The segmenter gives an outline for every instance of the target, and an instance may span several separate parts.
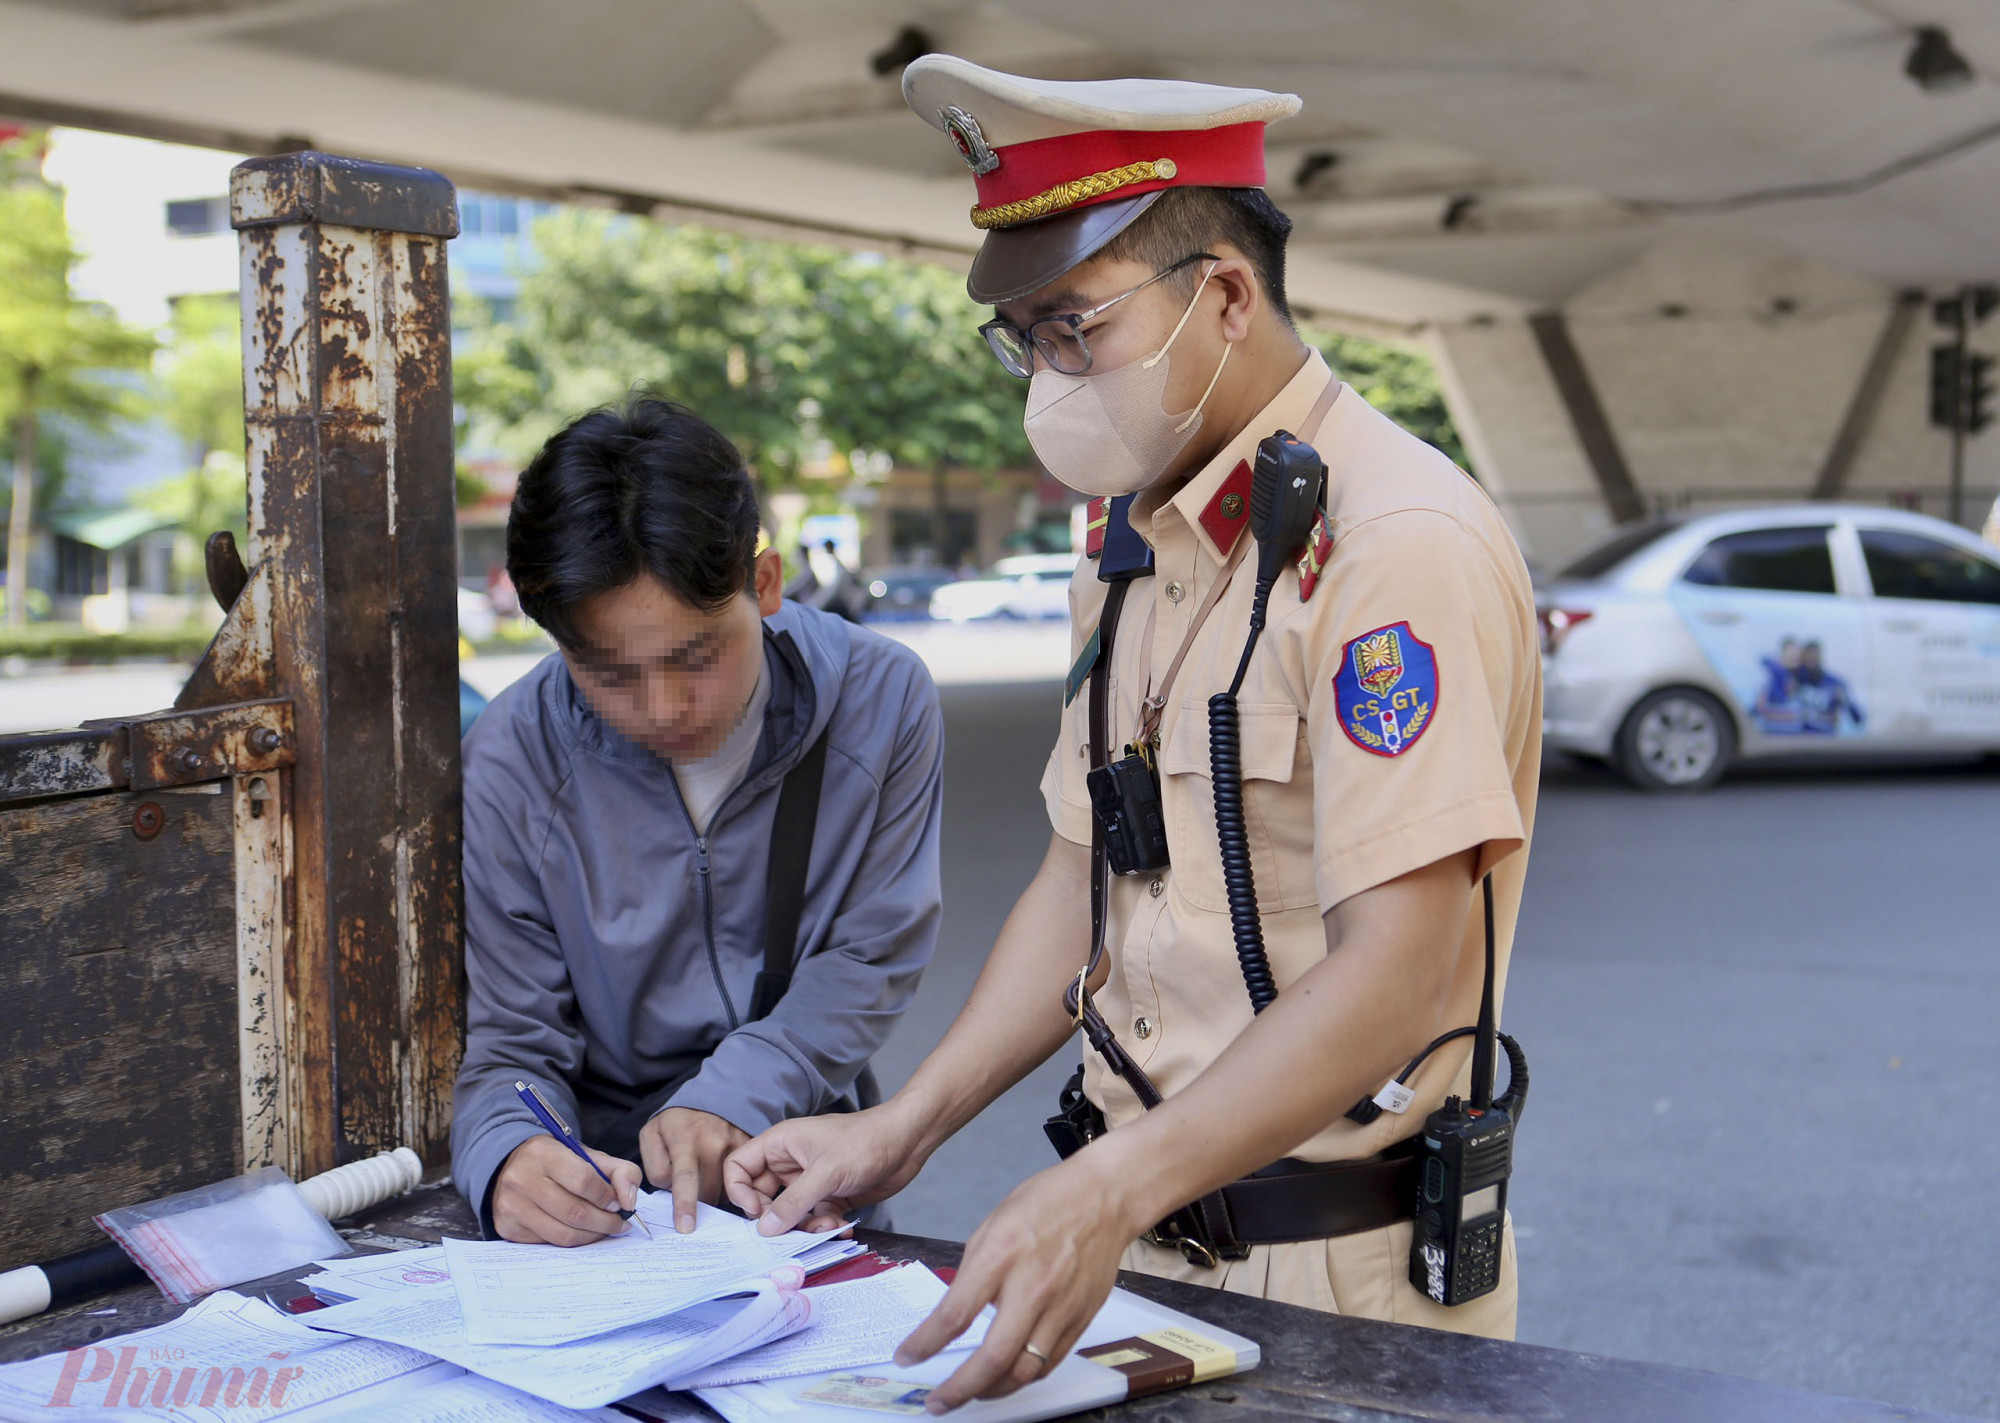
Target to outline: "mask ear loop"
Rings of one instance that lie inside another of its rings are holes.
[[[1206,402],[1219,380],[1235,343],[1225,343],[1224,353],[1208,385],[1196,406],[1181,423],[1173,428],[1176,435],[1186,432],[1197,421]]]
[[[1150,369],[1165,357],[1172,344],[1193,314],[1201,294],[1217,263],[1212,262],[1204,274],[1201,282],[1183,315],[1159,351],[1140,364],[1142,369]]]

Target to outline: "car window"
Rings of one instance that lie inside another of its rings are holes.
[[[1826,525],[1748,531],[1719,537],[1707,546],[1683,575],[1684,581],[1697,585],[1777,591],[1831,594],[1836,591]]]
[[[1972,553],[1939,540],[1899,530],[1862,529],[1860,535],[1870,579],[1876,596],[1923,600],[2000,604],[2000,568]]]
[[[1650,522],[1618,532],[1606,541],[1594,547],[1560,570],[1557,576],[1563,579],[1590,579],[1602,576],[1666,535],[1678,529],[1684,521],[1675,519]]]

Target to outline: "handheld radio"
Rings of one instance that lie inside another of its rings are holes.
[[[1498,1285],[1514,1130],[1512,1119],[1502,1107],[1470,1108],[1453,1095],[1428,1119],[1419,1146],[1418,1207],[1410,1265],[1410,1283],[1440,1305],[1455,1306],[1492,1292]]]
[[[1209,698],[1210,763],[1220,857],[1236,952],[1254,1011],[1260,1013],[1275,999],[1277,991],[1262,935],[1243,797],[1240,730],[1237,697],[1266,620],[1271,591],[1285,563],[1314,531],[1327,469],[1314,449],[1289,431],[1281,431],[1259,443],[1253,469],[1250,502],[1251,529],[1258,545],[1258,566],[1248,637],[1230,688]]]
[[[1453,1307],[1489,1293],[1498,1287],[1515,1128],[1528,1088],[1525,1058],[1510,1038],[1505,1044],[1510,1061],[1509,1092],[1498,1104],[1493,1097],[1496,1031],[1494,1016],[1495,931],[1493,890],[1490,875],[1483,881],[1486,968],[1472,1061],[1473,1104],[1451,1095],[1428,1119],[1417,1143],[1417,1200],[1409,1270],[1411,1284],[1439,1304]]]

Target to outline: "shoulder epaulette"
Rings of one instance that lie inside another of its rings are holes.
[[[1333,541],[1331,522],[1323,510],[1317,517],[1311,537],[1303,549],[1297,565],[1299,580],[1299,593],[1301,602],[1307,601],[1311,596],[1330,557]]]
[[[1111,502],[1110,497],[1099,496],[1090,499],[1086,505],[1085,558],[1096,559],[1101,555],[1104,546]]]

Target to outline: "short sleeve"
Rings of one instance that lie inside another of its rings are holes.
[[[1322,909],[1469,848],[1482,847],[1480,874],[1524,843],[1524,826],[1510,750],[1522,741],[1513,723],[1534,700],[1521,691],[1540,672],[1523,632],[1522,591],[1501,573],[1489,550],[1448,513],[1405,509],[1366,521],[1341,533],[1306,628],[1307,726],[1314,766],[1315,882]]]
[[[1043,772],[1040,787],[1053,831],[1064,839],[1087,847],[1092,840],[1092,821],[1086,777],[1087,767],[1089,685],[1078,673],[1080,657],[1097,633],[1096,620],[1102,608],[1081,608],[1075,580],[1070,592],[1072,638],[1070,672],[1063,685],[1064,702],[1058,738]]]

